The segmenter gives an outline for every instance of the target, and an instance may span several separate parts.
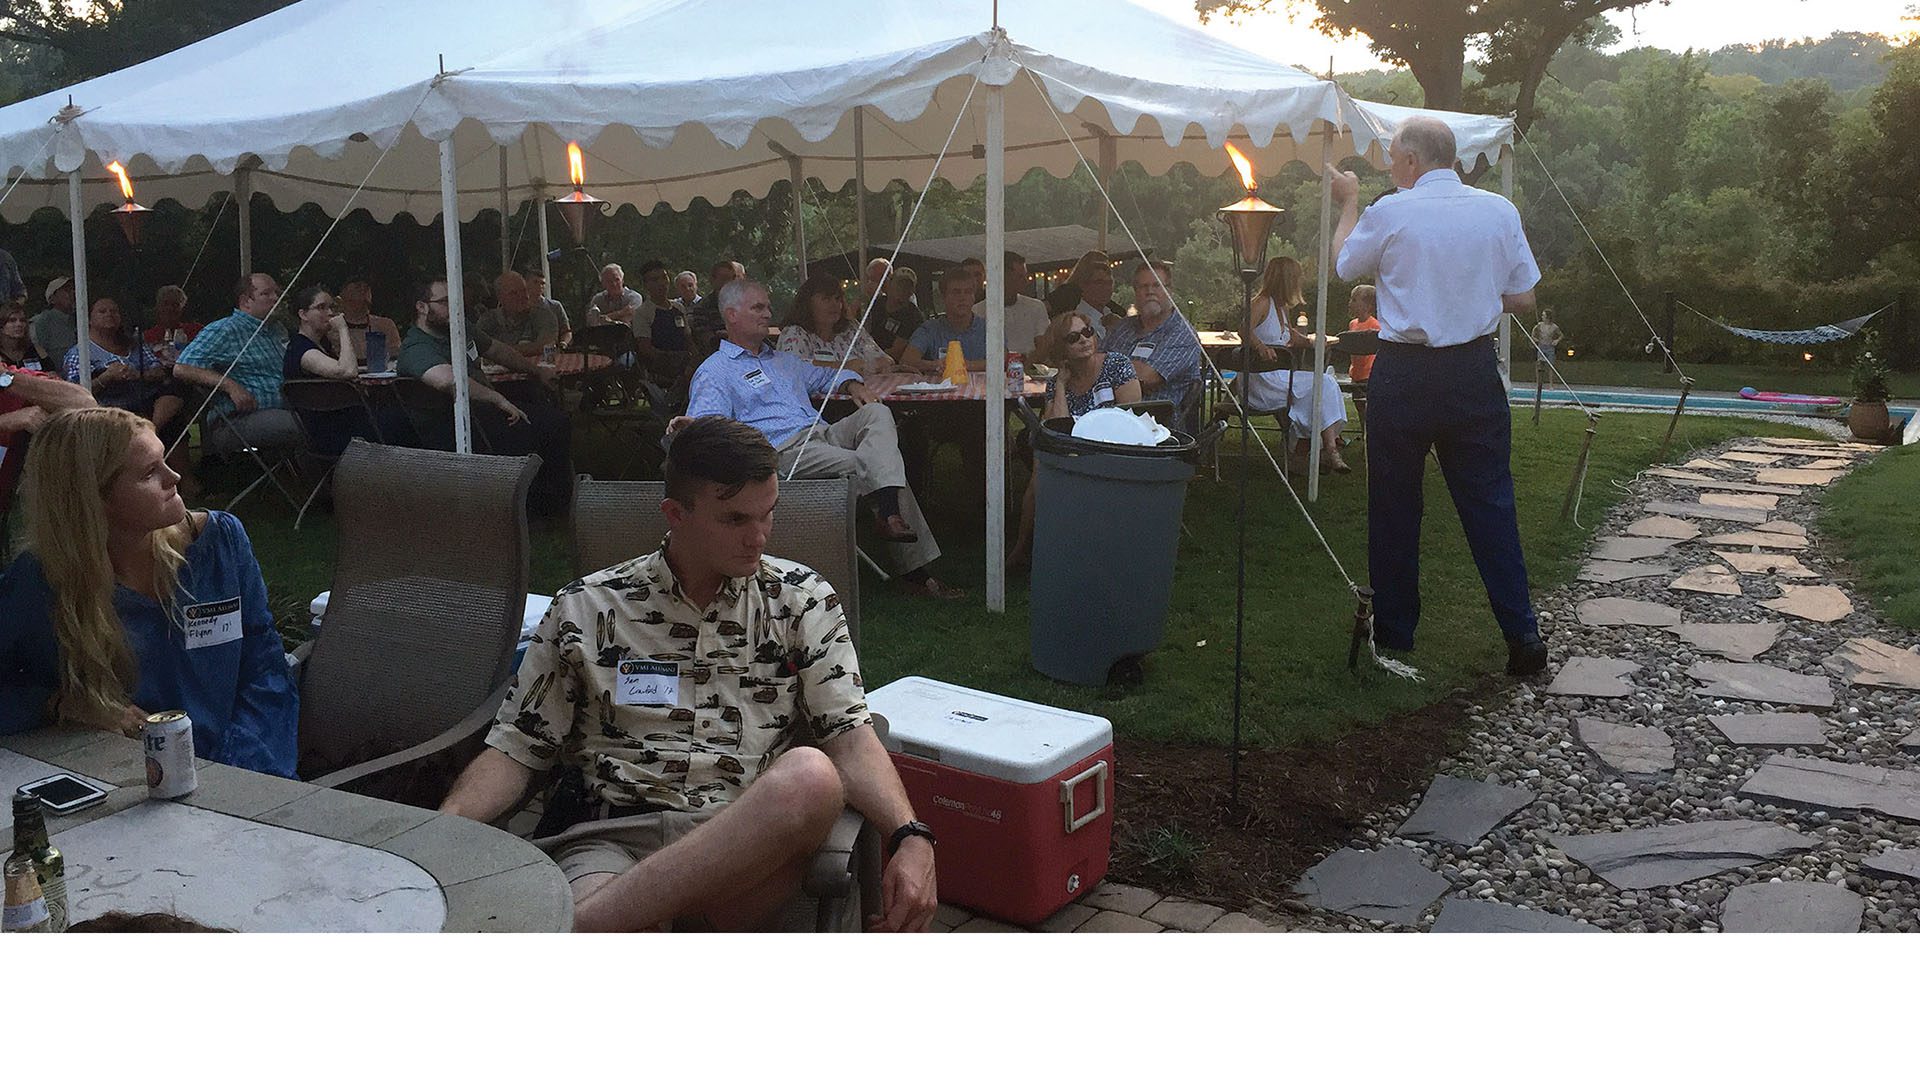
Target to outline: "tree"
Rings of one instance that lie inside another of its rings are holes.
[[[1606,12],[1643,6],[1656,0],[1194,0],[1203,18],[1218,12],[1230,15],[1280,7],[1293,11],[1310,5],[1318,10],[1315,27],[1338,38],[1364,34],[1376,55],[1391,63],[1403,64],[1414,74],[1424,92],[1426,108],[1458,110],[1465,103],[1466,59],[1470,49],[1482,49],[1487,56],[1486,83],[1515,86],[1516,124],[1524,131],[1532,122],[1538,90],[1553,57],[1566,43],[1606,32],[1595,22]]]
[[[0,39],[47,52],[58,58],[52,66],[52,85],[22,88],[36,94],[145,61],[286,6],[289,0],[7,0],[0,0]]]

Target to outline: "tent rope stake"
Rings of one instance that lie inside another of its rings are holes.
[[[1561,508],[1560,520],[1563,524],[1571,519],[1578,526],[1578,509],[1584,490],[1584,484],[1590,462],[1590,452],[1597,430],[1598,415],[1589,411],[1587,428],[1583,437],[1581,449],[1576,462],[1573,475]]]
[[[1690,392],[1696,381],[1689,376],[1682,375],[1680,394],[1673,414],[1661,444],[1658,460],[1663,461],[1667,458],[1676,428],[1683,412]]]

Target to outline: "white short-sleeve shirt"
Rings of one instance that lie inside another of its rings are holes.
[[[1339,255],[1335,269],[1344,280],[1375,278],[1382,338],[1390,341],[1439,347],[1459,345],[1495,332],[1503,315],[1503,296],[1528,292],[1541,278],[1515,206],[1502,196],[1465,186],[1451,169],[1435,169],[1421,176],[1413,186],[1374,203],[1362,214]]]

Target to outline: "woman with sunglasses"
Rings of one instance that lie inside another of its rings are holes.
[[[1048,383],[1043,419],[1077,417],[1102,407],[1135,404],[1141,400],[1141,389],[1131,360],[1124,355],[1103,353],[1099,348],[1100,330],[1085,313],[1076,308],[1053,317],[1036,345],[1035,360],[1059,363],[1059,371]],[[1023,456],[1029,458],[1029,474],[1018,537],[1006,560],[1010,569],[1025,566],[1030,560],[1036,502],[1037,470],[1031,467],[1031,448],[1022,442]]]

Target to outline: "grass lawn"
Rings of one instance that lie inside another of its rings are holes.
[[[1028,610],[1025,578],[1012,582],[1004,616],[985,612],[979,519],[934,521],[946,554],[936,568],[942,578],[969,589],[969,601],[944,604],[906,598],[871,576],[863,583],[863,661],[869,686],[917,674],[1106,716],[1120,735],[1177,742],[1224,744],[1230,737],[1234,574],[1234,460],[1228,459],[1221,484],[1204,475],[1189,487],[1180,557],[1164,645],[1148,659],[1144,684],[1128,689],[1088,689],[1055,684],[1028,667]],[[1245,728],[1249,744],[1277,746],[1332,737],[1438,699],[1504,665],[1505,651],[1437,469],[1429,470],[1423,566],[1423,619],[1415,662],[1426,681],[1406,682],[1366,665],[1357,676],[1344,666],[1354,601],[1263,459],[1251,482]],[[1538,429],[1516,412],[1514,460],[1523,535],[1536,588],[1552,588],[1571,579],[1589,532],[1557,521],[1584,425],[1579,413],[1549,409]],[[292,513],[258,494],[242,507],[284,632],[293,640],[305,638],[306,602],[330,580],[336,537],[328,515],[314,512],[299,533],[291,531]],[[1623,492],[1615,486],[1652,462],[1667,420],[1665,416],[1606,414],[1601,420],[1580,518],[1589,528]],[[1350,573],[1365,580],[1364,486],[1358,445],[1348,454],[1357,472],[1324,480],[1315,515]],[[1749,433],[1806,433],[1742,418],[1690,417],[1682,422],[1674,455]],[[564,526],[535,522],[532,584],[548,594],[571,577]],[[970,502],[957,488],[955,455],[948,449],[939,462],[932,505],[953,507]]]
[[[1850,398],[1849,370],[1826,366],[1789,364],[1767,365],[1689,364],[1683,360],[1686,372],[1695,379],[1697,390],[1735,392],[1749,386],[1762,390]],[[1632,386],[1667,388],[1678,386],[1678,376],[1664,372],[1658,360],[1650,357],[1636,360],[1569,360],[1556,358],[1556,365],[1568,381],[1575,385]],[[1920,372],[1894,372],[1889,374],[1889,388],[1894,398],[1920,398]],[[1532,379],[1531,362],[1516,348],[1514,362],[1516,381]]]
[[[1884,451],[1829,488],[1824,496],[1821,526],[1851,564],[1854,578],[1874,599],[1882,614],[1899,624],[1920,631],[1920,561],[1914,558],[1913,545],[1920,534],[1920,446]]]

